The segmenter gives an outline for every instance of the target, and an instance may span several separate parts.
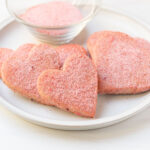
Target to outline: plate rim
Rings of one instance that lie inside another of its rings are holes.
[[[19,116],[36,124],[57,129],[70,130],[80,130],[95,129],[99,128],[104,127],[118,123],[133,116],[150,106],[150,99],[145,100],[141,103],[134,107],[129,109],[126,111],[120,114],[115,115],[110,117],[102,118],[97,119],[93,120],[74,121],[66,121],[51,119],[42,118],[22,110],[16,106],[12,105],[8,102],[2,97],[0,95],[0,103],[3,105],[12,112]],[[118,7],[116,11],[116,9],[109,6],[103,6],[102,9],[106,11],[112,11],[112,12],[117,14],[122,15],[134,21],[142,26],[147,30],[150,31],[150,28],[148,24],[142,20],[134,16],[130,16],[124,11],[118,9]],[[0,31],[4,29],[6,26],[15,21],[12,17],[8,17],[0,22]]]

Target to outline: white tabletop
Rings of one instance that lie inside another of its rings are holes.
[[[11,113],[7,109],[0,105],[0,150],[25,150],[29,149],[44,150],[60,150],[58,149],[65,150],[78,150],[82,149],[91,150],[113,150],[111,149],[120,150],[128,150],[132,149],[141,150],[150,150],[150,109],[148,109],[134,117],[128,120],[117,125],[97,130],[85,131],[62,131],[45,128],[35,125],[25,121]],[[150,24],[150,0],[104,0],[104,3],[126,10],[130,14],[137,16],[143,20]],[[6,17],[8,14],[5,8],[3,0],[0,0],[0,20]]]

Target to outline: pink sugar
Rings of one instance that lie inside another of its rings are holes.
[[[82,16],[78,8],[72,5],[71,3],[58,1],[52,1],[54,2],[50,2],[37,5],[30,8],[26,10],[27,11],[23,14],[22,15],[22,19],[23,19],[28,22],[35,25],[42,26],[63,26],[70,25],[77,22],[82,19]]]
[[[25,13],[21,15],[21,18],[25,21],[31,24],[39,26],[48,27],[65,26],[73,24],[78,22],[82,19],[82,15],[79,9],[68,2],[56,1],[52,1],[54,2],[50,2],[37,5],[27,9]],[[48,30],[38,29],[35,31],[42,33],[42,34],[55,35],[60,35],[66,33],[66,30]]]

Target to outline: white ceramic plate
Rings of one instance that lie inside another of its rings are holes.
[[[65,112],[53,107],[47,106],[42,105],[27,99],[15,93],[8,88],[0,80],[0,100],[1,104],[5,105],[11,111],[25,119],[37,124],[47,127],[58,129],[69,130],[84,130],[100,128],[115,124],[132,116],[144,109],[150,105],[150,92],[134,95],[120,95],[116,96],[112,95],[107,95],[105,96],[99,95],[98,100],[97,110],[96,117],[93,119],[84,118],[76,116],[68,112]],[[147,26],[141,21],[137,21],[137,19],[128,17],[127,16],[112,9],[103,9],[99,14],[87,27],[73,42],[75,42],[84,45],[87,39],[90,34],[96,31],[103,30],[113,30],[122,31],[134,36],[142,37],[150,41],[150,32]],[[20,45],[24,43],[31,42],[38,43],[23,26],[14,21],[10,18],[0,23],[0,47],[16,48]]]

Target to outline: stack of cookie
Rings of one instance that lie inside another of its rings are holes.
[[[33,44],[25,44],[21,46],[15,51],[9,49],[3,48],[0,49],[0,75],[5,84],[14,91],[37,102],[47,105],[55,106],[61,109],[66,110],[81,116],[88,117],[94,117],[96,112],[97,96],[98,93],[103,94],[133,94],[146,91],[150,89],[150,43],[142,39],[131,37],[125,33],[109,31],[100,31],[102,32],[97,32],[90,36],[87,42],[87,46],[91,57],[87,56],[87,51],[82,46],[75,44],[66,44],[55,48],[47,44],[41,44],[37,45]]]

